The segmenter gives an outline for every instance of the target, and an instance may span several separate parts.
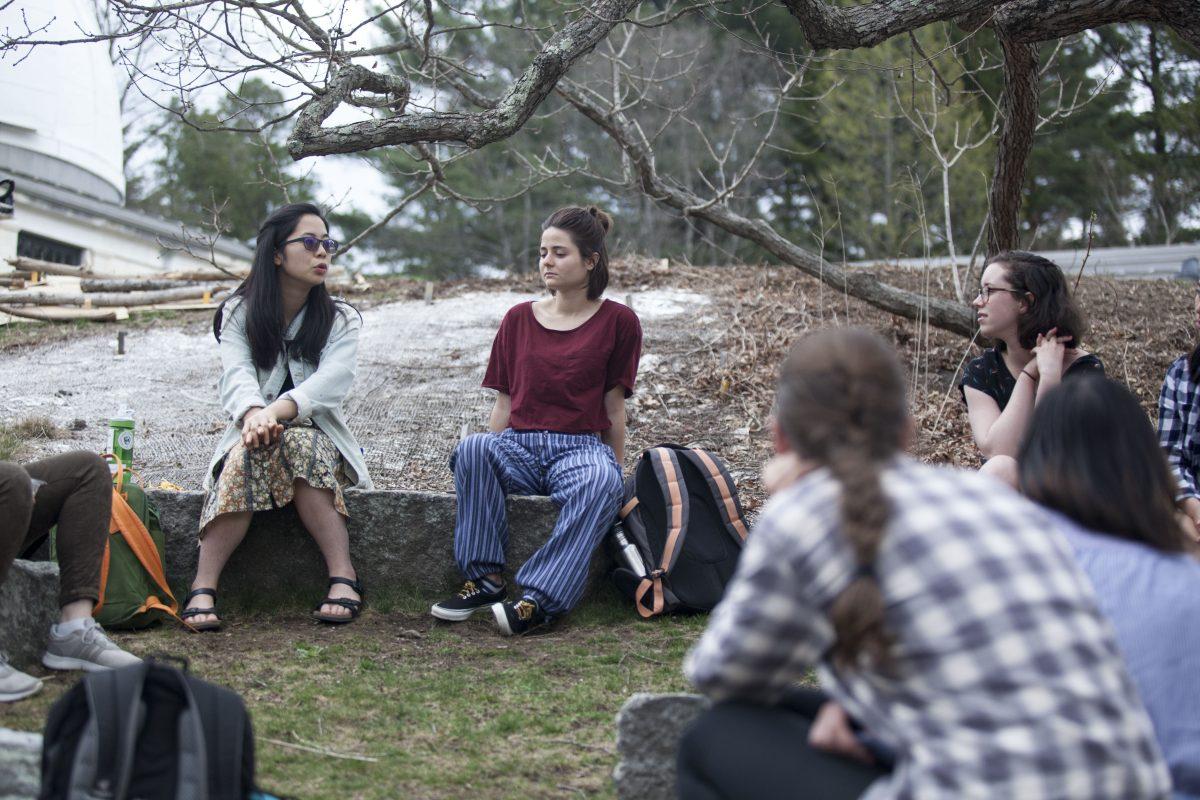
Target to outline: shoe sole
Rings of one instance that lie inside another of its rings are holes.
[[[80,670],[91,672],[107,671],[113,668],[85,660],[47,653],[43,655],[42,662],[45,667],[57,670]]]
[[[18,692],[0,692],[0,702],[13,702],[21,700],[31,696],[35,694],[41,690],[43,685],[39,680],[32,688]]]
[[[459,610],[445,609],[437,605],[433,605],[430,610],[431,615],[444,621],[457,622],[468,620],[474,613],[489,607],[487,606],[481,606],[470,609]]]
[[[501,633],[506,636],[513,636],[514,632],[509,623],[508,618],[503,606],[502,602],[491,605],[491,610]]]

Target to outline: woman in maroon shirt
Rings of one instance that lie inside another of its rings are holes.
[[[482,386],[498,391],[490,419],[490,433],[469,436],[459,444],[451,460],[457,495],[455,557],[467,582],[456,595],[431,607],[431,614],[443,620],[462,621],[481,608],[490,607],[502,634],[521,634],[571,610],[581,597],[592,554],[615,517],[621,499],[625,430],[625,401],[633,392],[641,346],[639,318],[626,306],[600,298],[608,282],[608,257],[604,241],[612,220],[597,208],[568,207],[555,212],[543,225],[539,267],[550,297],[519,304],[508,311],[496,336]],[[509,494],[546,494],[560,507],[560,515],[549,539],[517,572],[520,594],[510,601],[502,574],[508,533],[504,498]]]

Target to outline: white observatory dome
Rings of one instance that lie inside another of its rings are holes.
[[[0,173],[30,178],[88,196],[119,204],[124,202],[123,143],[120,110],[115,71],[104,43],[18,48],[0,55]],[[11,36],[47,25],[34,39],[72,39],[97,31],[95,15],[88,0],[20,0],[0,10],[0,30]]]

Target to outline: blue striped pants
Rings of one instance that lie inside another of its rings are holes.
[[[622,475],[612,450],[595,434],[574,434],[506,429],[501,433],[473,434],[459,443],[451,460],[457,496],[454,550],[459,569],[469,581],[504,569],[508,533],[505,498],[508,494],[548,495],[561,511],[549,540],[517,571],[516,581],[549,617],[565,614],[577,604],[583,592],[592,554],[615,519],[622,495]]]

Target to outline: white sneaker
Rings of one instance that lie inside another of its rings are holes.
[[[42,681],[21,671],[17,670],[10,665],[5,654],[0,653],[0,702],[11,702],[23,699],[37,693],[42,687]]]
[[[51,631],[42,663],[50,669],[97,671],[130,665],[140,662],[140,658],[121,649],[106,636],[101,626],[88,617],[83,628],[74,630],[67,634],[60,636]]]

